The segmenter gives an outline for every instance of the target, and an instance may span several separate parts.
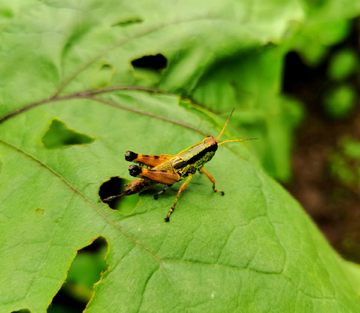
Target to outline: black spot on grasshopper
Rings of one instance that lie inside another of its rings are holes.
[[[140,167],[136,165],[130,165],[129,168],[129,174],[134,177],[137,177],[142,171],[141,167]]]
[[[125,160],[130,162],[137,158],[138,156],[139,155],[131,151],[127,151],[125,154]]]

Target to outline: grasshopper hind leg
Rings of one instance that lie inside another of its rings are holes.
[[[136,153],[131,151],[127,151],[125,154],[125,160],[131,162],[135,162],[143,165],[147,165],[151,167],[157,166],[169,160],[169,159],[173,156],[169,154],[153,155],[144,155]]]
[[[173,185],[168,185],[168,186],[159,192],[154,195],[154,199],[157,200],[160,194],[164,193]]]

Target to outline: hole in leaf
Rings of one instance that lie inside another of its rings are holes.
[[[125,189],[125,185],[131,181],[127,180],[117,177],[112,177],[107,181],[106,181],[101,185],[99,189],[99,193],[100,199],[112,209],[117,210],[124,214],[131,214],[134,210],[139,201],[139,196],[138,194],[127,196],[119,197],[114,199],[110,201],[104,202],[104,199],[121,194]]]
[[[57,119],[51,121],[50,127],[43,137],[42,142],[45,148],[52,149],[67,147],[74,145],[80,145],[89,144],[95,141],[96,138],[88,136],[88,135],[78,132],[73,129],[69,128],[65,123]]]
[[[140,80],[147,80],[153,83],[155,83],[159,81],[163,72],[166,68],[168,63],[166,58],[162,54],[152,55],[144,56],[134,60],[130,62],[133,68],[133,76]]]
[[[113,65],[109,63],[103,63],[100,67],[100,68],[95,71],[91,78],[91,80],[93,87],[97,89],[102,88],[104,88],[110,85],[114,74],[115,73],[115,69]]]
[[[31,313],[29,309],[22,309],[17,311],[13,311],[10,313]]]
[[[123,27],[130,26],[135,24],[142,23],[143,21],[142,19],[138,18],[132,18],[124,20],[123,20],[113,24],[112,26],[119,26]]]
[[[151,69],[155,71],[160,71],[164,70],[167,66],[167,60],[162,54],[158,54],[156,55],[152,55],[144,56],[140,58],[133,60],[131,63],[134,68],[138,68]]]
[[[108,265],[105,260],[105,257],[108,251],[108,245],[106,239],[102,237],[97,237],[90,245],[79,250],[68,272],[66,281],[53,299],[53,300],[47,311],[48,313],[69,312],[83,312],[93,293],[94,285],[101,279],[101,273],[108,269]]]

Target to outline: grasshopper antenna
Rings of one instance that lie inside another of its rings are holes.
[[[218,146],[225,143],[230,142],[237,142],[249,140],[255,140],[259,138],[246,138],[248,139],[243,139],[227,140],[220,143],[218,143]],[[230,114],[230,115],[227,120],[220,134],[216,140],[218,141],[222,135],[232,115],[235,109],[235,107],[234,107]]]
[[[237,142],[249,140],[256,140],[259,138],[245,138],[247,139],[243,139],[227,140],[220,143],[218,143],[218,146],[225,143],[230,142]]]
[[[235,107],[234,107],[230,114],[230,115],[227,120],[220,134],[217,138],[216,140],[218,141],[222,135],[232,115],[235,109]]]

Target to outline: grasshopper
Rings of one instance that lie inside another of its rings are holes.
[[[126,185],[124,192],[119,195],[109,197],[103,200],[106,202],[118,197],[140,193],[158,183],[166,185],[164,189],[154,195],[154,199],[157,200],[160,194],[164,193],[174,184],[184,179],[186,179],[180,187],[175,200],[170,210],[165,218],[165,222],[169,222],[170,216],[173,212],[180,196],[187,186],[197,170],[201,175],[203,172],[212,184],[213,191],[224,195],[224,191],[215,188],[215,180],[208,171],[204,169],[204,164],[210,161],[213,157],[219,146],[228,142],[236,142],[248,140],[254,140],[258,138],[237,139],[218,142],[225,129],[232,115],[234,108],[226,122],[219,136],[215,138],[211,136],[207,136],[204,140],[174,155],[167,154],[155,155],[144,155],[135,153],[131,151],[127,151],[125,155],[125,160],[136,163],[140,165],[129,165],[129,174],[134,177],[140,177]]]

